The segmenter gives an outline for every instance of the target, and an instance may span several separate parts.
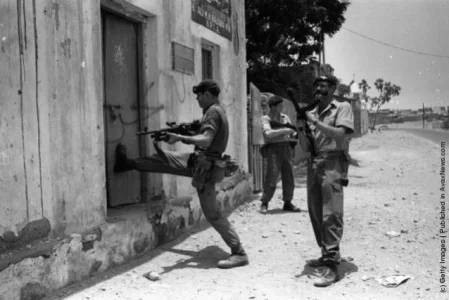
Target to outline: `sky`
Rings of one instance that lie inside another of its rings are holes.
[[[381,108],[398,109],[415,109],[432,106],[449,106],[449,0],[352,0],[345,14],[346,19],[342,29],[332,37],[326,36],[325,45],[325,62],[331,65],[334,69],[334,75],[347,84],[354,78],[355,82],[352,87],[352,91],[358,91],[358,83],[364,78],[371,87],[367,94],[373,96],[379,95],[374,86],[374,82],[378,77],[401,87],[401,93]],[[431,55],[417,54],[391,47],[384,44],[404,49]],[[436,55],[444,57],[430,56]]]

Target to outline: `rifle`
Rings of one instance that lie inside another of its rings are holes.
[[[165,123],[170,127],[160,129],[158,130],[148,131],[146,126],[144,131],[137,132],[136,135],[140,136],[141,135],[149,135],[153,138],[155,142],[163,141],[167,141],[168,137],[167,133],[171,133],[189,136],[193,136],[198,134],[199,130],[200,130],[201,124],[199,120],[195,120],[190,123],[184,123],[176,124],[176,122],[169,122]]]
[[[273,120],[270,120],[270,125],[272,129],[285,128],[289,128],[294,130],[295,132],[294,138],[297,139],[297,127],[289,123],[281,123],[277,121]],[[289,142],[293,150],[297,143],[298,142],[293,140]]]
[[[274,120],[270,120],[270,124],[272,129],[284,128],[288,128],[292,129],[296,131],[298,129],[295,126],[289,123],[281,123],[279,122]]]
[[[297,131],[297,127],[289,123],[281,123],[277,121],[273,120],[270,120],[270,125],[272,129],[287,128],[293,129],[296,133]],[[262,145],[259,151],[260,151],[261,156],[265,158],[267,154],[267,150],[270,144],[265,144],[263,145]],[[290,141],[289,142],[290,145],[293,151],[297,143],[297,141],[292,141],[294,140]],[[297,139],[297,134],[296,137]]]
[[[287,91],[289,97],[294,106],[297,113],[297,119],[300,120],[304,121],[305,124],[304,129],[305,134],[310,146],[312,158],[316,156],[313,137],[311,131],[310,127],[307,121],[307,119],[306,112],[312,109],[318,105],[320,100],[316,99],[314,101],[302,108],[300,108],[298,103],[295,99],[291,88],[288,88]],[[343,186],[348,186],[349,181],[346,176],[341,178],[340,179],[340,184]],[[347,168],[345,173],[347,174]]]
[[[310,110],[311,110],[318,105],[319,101],[318,99],[315,100],[309,104],[302,108],[299,105],[295,98],[294,99],[293,91],[290,87],[289,89],[288,87],[287,92],[289,99],[293,104],[295,108],[295,110],[297,114],[297,120],[300,120],[304,122],[304,132],[307,139],[309,143],[310,152],[312,157],[316,156],[314,141],[310,127],[307,121],[307,119],[306,112]]]

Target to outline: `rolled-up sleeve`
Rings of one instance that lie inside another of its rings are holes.
[[[354,131],[354,117],[352,109],[350,104],[346,102],[343,102],[339,108],[337,112],[337,114],[335,122],[335,126],[337,127],[342,126],[348,129],[348,133],[353,133]]]
[[[263,134],[266,134],[267,131],[272,129],[271,126],[269,117],[265,115],[265,116],[262,117],[262,128]]]
[[[211,108],[206,111],[206,112],[203,118],[200,131],[203,133],[208,129],[213,131],[214,134],[218,131],[220,119],[218,114],[216,110],[212,108]]]

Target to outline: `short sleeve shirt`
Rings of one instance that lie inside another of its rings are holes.
[[[332,127],[344,127],[347,129],[347,133],[343,139],[337,141],[336,139],[327,136],[317,129],[313,124],[309,124],[315,141],[315,151],[320,152],[333,151],[337,150],[348,151],[349,145],[350,134],[353,133],[354,127],[354,121],[353,112],[351,106],[348,102],[340,102],[333,100],[328,107],[318,114],[318,107],[309,112],[313,115],[321,122]]]
[[[229,133],[229,126],[225,110],[223,108],[220,104],[213,104],[206,109],[203,113],[201,123],[200,134],[204,133],[207,129],[211,130],[214,134],[213,140],[210,146],[205,150],[206,154],[209,154],[213,156],[219,156],[223,154],[226,149],[228,141]]]
[[[268,115],[264,115],[262,118],[262,128],[264,136],[265,142],[267,144],[279,143],[283,142],[287,142],[291,141],[291,138],[287,136],[278,136],[269,140],[265,137],[265,133],[269,130],[273,129],[272,128],[270,123],[271,119]],[[291,124],[291,122],[289,118],[286,114],[281,113],[280,119],[280,123],[283,124]]]

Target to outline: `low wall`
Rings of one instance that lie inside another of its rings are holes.
[[[191,205],[193,201],[199,201],[198,198],[180,197],[176,199],[156,201],[151,203],[151,207],[144,203],[123,208],[118,212],[108,215],[107,222],[88,232],[73,234],[69,237],[56,239],[42,239],[29,244],[21,248],[2,253],[0,257],[0,300],[33,299],[41,299],[53,291],[85,278],[99,271],[103,271],[117,265],[125,262],[180,236],[189,229],[196,227],[205,220],[199,205]],[[244,173],[238,173],[232,177],[228,178],[217,186],[217,198],[224,213],[228,213],[247,199],[252,190],[252,184],[249,176]]]

